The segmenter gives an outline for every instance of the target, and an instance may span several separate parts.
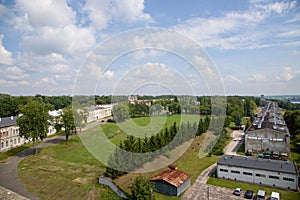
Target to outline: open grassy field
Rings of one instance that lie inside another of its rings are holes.
[[[70,142],[66,143],[64,142],[55,146],[48,147],[40,151],[39,154],[30,156],[24,159],[18,166],[18,173],[21,183],[23,183],[28,190],[42,199],[121,199],[110,190],[110,189],[98,184],[98,178],[104,171],[103,165],[97,161],[94,157],[92,157],[82,144],[78,136],[71,136]]]
[[[269,197],[271,193],[272,192],[279,192],[281,196],[281,199],[286,200],[295,200],[300,199],[300,193],[288,190],[284,190],[268,187],[259,185],[249,184],[241,182],[237,182],[233,181],[220,179],[216,178],[210,177],[207,183],[212,185],[219,186],[227,188],[235,189],[236,188],[242,188],[243,191],[249,190],[253,190],[255,194],[260,189],[266,191],[266,193]]]
[[[119,142],[125,140],[128,135],[132,135],[136,137],[141,137],[154,135],[162,131],[166,127],[170,127],[175,121],[177,125],[188,122],[193,123],[199,121],[200,117],[199,115],[171,115],[169,116],[163,115],[159,116],[133,118],[129,119],[124,122],[120,123],[113,123],[101,124],[101,128],[107,137],[109,139],[115,144],[119,144]]]

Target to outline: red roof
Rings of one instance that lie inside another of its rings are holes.
[[[176,187],[178,187],[188,180],[188,179],[192,176],[188,174],[179,170],[175,169],[176,170],[166,170],[159,174],[155,176],[150,179],[152,181],[162,180]]]

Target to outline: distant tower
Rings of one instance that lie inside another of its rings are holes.
[[[261,101],[263,106],[265,105],[266,101],[265,97],[262,93],[261,97]]]

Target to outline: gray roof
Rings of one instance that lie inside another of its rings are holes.
[[[223,155],[217,163],[223,165],[233,166],[238,167],[254,169],[267,170],[269,171],[282,172],[293,174],[297,174],[297,169],[295,164],[291,161],[287,161],[275,160],[259,158],[249,157],[238,156],[228,155]]]
[[[17,116],[14,116],[10,117],[0,118],[0,128],[11,126],[18,124],[16,123],[16,119],[18,118]]]

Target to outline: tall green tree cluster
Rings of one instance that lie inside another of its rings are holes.
[[[131,194],[131,199],[136,200],[153,200],[154,198],[153,194],[154,190],[154,184],[149,181],[149,180],[144,177],[140,175],[141,176],[136,177],[134,181],[131,186],[131,190],[132,196]]]
[[[122,122],[129,118],[130,118],[129,107],[127,103],[119,103],[119,104],[113,107],[112,111],[112,115],[115,121],[118,122]]]
[[[17,119],[17,123],[19,127],[20,132],[20,136],[23,136],[28,139],[32,138],[34,152],[35,154],[35,143],[36,143],[38,139],[42,140],[47,137],[49,122],[50,117],[48,114],[48,108],[45,103],[42,102],[42,101],[32,100],[25,105],[20,107],[20,111],[23,115]]]
[[[106,175],[115,178],[123,173],[115,169],[120,167],[125,171],[131,171],[132,169],[136,169],[140,167],[147,162],[151,161],[155,158],[166,153],[166,152],[171,150],[185,142],[193,138],[198,128],[197,123],[192,124],[188,122],[184,123],[178,128],[175,122],[170,128],[166,127],[163,131],[158,134],[143,138],[143,139],[132,136],[128,136],[126,140],[120,142],[119,147],[115,149],[114,154],[110,158],[108,163],[110,167],[107,167],[106,171]],[[147,153],[152,152],[151,154],[137,154],[140,153]],[[133,155],[132,153],[138,153]],[[133,152],[129,154],[128,152]]]
[[[294,110],[296,111],[287,110],[284,115],[284,119],[286,123],[292,138],[296,137],[296,135],[300,135],[300,110]]]

